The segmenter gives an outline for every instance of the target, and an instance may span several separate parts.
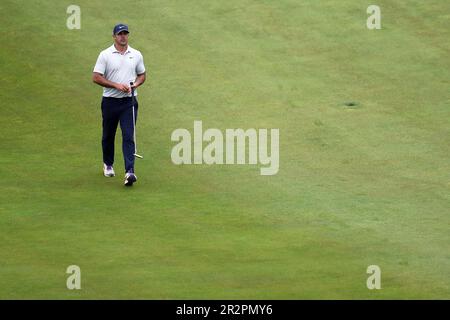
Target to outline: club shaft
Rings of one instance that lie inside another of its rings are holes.
[[[136,131],[136,126],[135,107],[135,102],[134,89],[133,87],[131,88],[132,102],[132,110],[133,120],[132,118],[133,124],[133,139],[135,147],[134,157],[143,158],[142,156],[137,154],[137,150]],[[134,85],[133,84],[133,82],[130,82],[130,86]]]

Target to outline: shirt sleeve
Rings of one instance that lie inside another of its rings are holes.
[[[139,55],[139,60],[136,66],[136,74],[139,75],[145,73],[145,68],[142,54]]]
[[[103,75],[105,74],[106,68],[106,60],[103,53],[100,53],[97,60],[95,65],[94,68],[93,72],[99,73]]]

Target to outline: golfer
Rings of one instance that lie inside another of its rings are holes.
[[[103,161],[103,172],[105,177],[114,177],[115,173],[113,168],[114,158],[114,147],[116,131],[119,121],[122,133],[122,148],[125,165],[125,186],[132,186],[137,180],[134,169],[135,155],[134,126],[133,121],[136,121],[133,117],[137,118],[138,103],[136,98],[134,100],[134,113],[133,110],[133,100],[131,96],[132,90],[130,83],[133,82],[132,87],[135,89],[144,83],[146,78],[143,57],[139,51],[132,48],[128,45],[128,39],[129,33],[128,26],[124,24],[117,24],[113,30],[113,34],[114,44],[100,53],[93,71],[93,82],[103,87],[103,95],[101,104],[102,116],[102,139]],[[135,97],[137,94],[136,90],[133,90]]]

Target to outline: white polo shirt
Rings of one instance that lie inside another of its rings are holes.
[[[130,82],[135,82],[137,75],[143,74],[145,72],[145,68],[142,55],[140,51],[134,49],[129,46],[128,47],[124,54],[122,54],[117,50],[114,45],[102,51],[99,55],[93,71],[94,72],[102,74],[107,80],[115,82],[129,85]],[[130,96],[129,94],[113,88],[109,88],[103,87],[103,97],[111,97],[120,98]],[[137,90],[135,90],[135,97],[137,94]]]

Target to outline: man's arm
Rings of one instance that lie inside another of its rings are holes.
[[[102,74],[95,72],[93,72],[93,74],[92,78],[93,82],[103,87],[112,88],[116,89],[123,92],[130,93],[131,89],[128,85],[124,84],[117,83],[107,80]],[[144,82],[145,80],[145,74],[144,76]]]
[[[135,88],[139,87],[141,85],[145,82],[146,78],[146,74],[144,71],[144,73],[137,75],[137,77],[132,87]]]

